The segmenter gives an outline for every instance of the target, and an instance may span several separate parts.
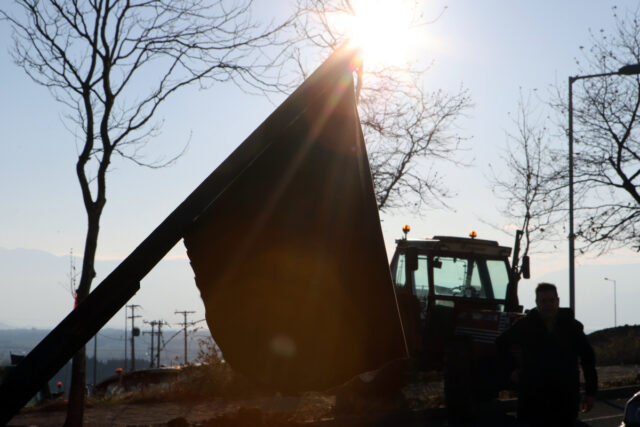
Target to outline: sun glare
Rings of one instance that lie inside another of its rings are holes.
[[[399,65],[408,60],[410,55],[419,41],[419,37],[415,27],[416,17],[418,13],[416,2],[409,0],[361,0],[352,2],[355,15],[350,17],[346,25],[346,32],[352,43],[362,48],[365,62],[371,65]]]

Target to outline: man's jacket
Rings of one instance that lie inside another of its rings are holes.
[[[597,377],[594,352],[583,331],[583,325],[574,318],[571,309],[560,309],[554,327],[548,331],[537,309],[533,309],[527,315],[516,322],[513,326],[498,337],[497,344],[499,352],[505,357],[510,356],[513,368],[521,370],[517,388],[521,399],[526,396],[536,400],[548,398],[552,396],[577,396],[579,392],[579,374],[578,361],[581,363],[585,378],[586,395],[594,396],[597,390]]]

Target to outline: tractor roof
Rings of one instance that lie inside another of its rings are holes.
[[[444,236],[435,236],[432,238],[409,240],[401,239],[396,241],[399,247],[413,247],[425,252],[439,252],[448,253],[481,255],[495,257],[508,257],[511,251],[510,247],[501,246],[495,241],[464,237]]]

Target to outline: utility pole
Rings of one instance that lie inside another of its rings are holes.
[[[187,327],[195,324],[192,322],[187,322],[187,318],[188,314],[192,314],[196,312],[194,311],[177,311],[176,309],[175,314],[182,314],[184,317],[184,322],[179,324],[183,326],[184,330],[184,365],[187,365],[188,360],[187,347]]]
[[[127,350],[128,334],[127,330],[128,328],[127,324],[128,322],[128,308],[129,307],[125,306],[125,315],[124,334],[125,332],[124,341],[124,365],[123,369],[126,371],[128,363],[128,354]]]
[[[157,327],[158,325],[157,338],[157,353],[156,351],[157,358],[156,365],[159,369],[161,367],[160,360],[160,354],[161,350],[160,343],[162,339],[162,326],[167,325],[169,324],[162,320],[158,320],[160,321],[156,321]]]
[[[97,341],[98,333],[96,333],[94,337],[94,354],[93,375],[93,387],[94,389],[97,383]]]
[[[142,307],[136,304],[132,304],[127,306],[131,309],[131,316],[127,317],[131,319],[131,372],[135,371],[135,342],[134,340],[136,336],[139,336],[140,330],[136,328],[134,323],[135,319],[141,317],[140,315],[135,315],[135,309]]]
[[[155,357],[154,348],[154,336],[156,335],[155,330],[155,326],[159,323],[156,321],[144,321],[144,323],[147,323],[151,325],[151,332],[145,332],[142,334],[150,334],[151,336],[151,340],[150,361],[150,368],[154,368],[154,355]],[[158,350],[159,348],[159,340],[158,342]]]
[[[572,86],[575,81],[583,79],[598,78],[618,75],[623,76],[636,75],[640,74],[640,63],[623,66],[616,71],[610,72],[586,75],[572,76],[568,76],[568,135],[569,139],[568,156],[568,176],[569,180],[568,184],[569,194],[569,234],[568,238],[569,252],[569,291],[570,307],[575,315],[575,248],[574,217],[574,152],[573,148],[574,144],[573,127],[573,95]]]

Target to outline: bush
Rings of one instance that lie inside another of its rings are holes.
[[[199,341],[199,351],[194,363],[183,368],[183,372],[174,387],[176,394],[185,399],[222,397],[227,398],[239,398],[254,397],[260,394],[261,390],[232,369],[224,360],[219,349],[211,338],[204,338]]]

